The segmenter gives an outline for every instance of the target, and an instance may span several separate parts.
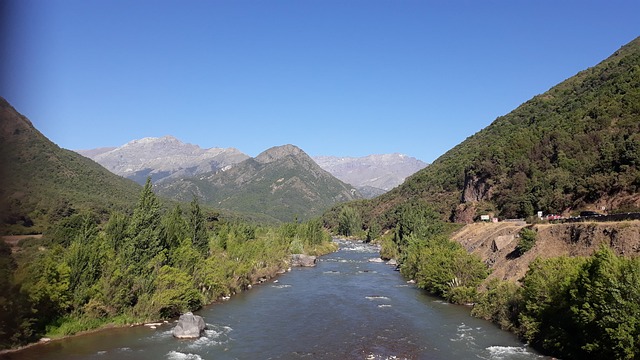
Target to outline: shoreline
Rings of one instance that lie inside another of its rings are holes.
[[[173,319],[164,319],[126,324],[119,325],[112,323],[108,323],[102,326],[92,329],[81,331],[77,333],[53,338],[43,337],[39,340],[35,342],[26,344],[22,346],[15,348],[4,349],[0,350],[0,358],[4,355],[15,353],[37,346],[45,346],[52,343],[71,338],[94,334],[102,331],[132,327],[146,326],[148,324],[163,323],[161,324],[175,322],[177,318]],[[290,262],[286,261],[286,268],[279,268],[269,275],[266,281],[259,281],[265,277],[259,277],[248,286],[238,292],[232,293],[229,297],[225,296],[219,298],[195,311],[196,313],[206,307],[215,305],[229,300],[235,295],[244,291],[251,290],[255,286],[271,282],[281,275],[291,271]],[[326,255],[327,254],[323,254],[319,256]]]

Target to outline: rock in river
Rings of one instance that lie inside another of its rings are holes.
[[[316,265],[316,257],[302,254],[292,254],[291,257],[291,266],[294,267],[312,267]]]
[[[173,336],[177,338],[199,338],[206,326],[205,322],[201,316],[195,315],[190,312],[188,312],[180,316],[178,323],[173,330]]]

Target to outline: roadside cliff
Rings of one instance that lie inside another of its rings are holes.
[[[589,256],[602,245],[606,245],[612,248],[617,255],[632,256],[640,255],[640,221],[606,222],[593,222],[558,224],[547,224],[527,225],[523,223],[502,222],[498,223],[476,223],[467,225],[452,235],[452,240],[461,244],[466,250],[479,256],[491,268],[491,273],[487,280],[494,278],[512,281],[518,281],[524,276],[528,269],[530,263],[538,257],[547,258],[561,256]],[[535,244],[531,249],[520,255],[516,250],[520,231],[527,226],[536,231]]]

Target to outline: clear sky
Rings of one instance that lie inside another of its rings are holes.
[[[170,135],[202,147],[235,147],[253,157],[269,147],[292,143],[312,155],[360,156],[399,152],[429,162],[527,100],[580,71],[597,64],[640,34],[640,1],[476,0],[464,1],[320,0],[186,1],[138,0],[2,0],[2,49],[0,94],[52,141],[68,150],[120,145],[142,137]]]

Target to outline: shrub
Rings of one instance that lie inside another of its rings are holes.
[[[537,232],[530,228],[523,228],[519,234],[519,240],[515,250],[518,253],[519,257],[534,247],[536,240]]]

